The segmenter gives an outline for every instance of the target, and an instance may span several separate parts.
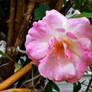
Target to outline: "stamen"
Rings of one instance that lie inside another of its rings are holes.
[[[64,57],[66,54],[65,53],[65,49],[63,43],[65,43],[66,44],[68,49],[70,49],[70,44],[65,40],[61,40],[63,41],[58,42],[60,41],[54,42],[53,47],[54,52],[56,55]]]
[[[53,46],[54,50],[55,53],[61,56],[62,55],[63,57],[64,53],[64,48],[62,42],[55,42]]]

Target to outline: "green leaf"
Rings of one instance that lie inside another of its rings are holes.
[[[19,66],[22,67],[23,67],[24,63],[24,61],[21,57],[20,59],[20,63]]]
[[[59,88],[55,82],[51,82],[51,84],[52,88],[56,90],[58,92],[60,92],[60,89]]]
[[[79,91],[81,88],[81,83],[79,82],[75,83],[73,85],[73,92],[79,92]]]
[[[82,12],[84,13],[78,14],[73,15],[75,16],[71,16],[71,18],[76,18],[85,17],[92,18],[92,13]]]
[[[49,82],[45,88],[45,92],[53,92],[53,89],[57,91],[54,92],[60,92],[60,90],[56,83],[49,80]]]
[[[37,7],[34,11],[34,20],[38,20],[43,18],[45,16],[45,12],[46,10],[50,10],[50,7],[48,5],[41,3],[38,9]]]
[[[1,51],[0,50],[0,54],[4,57],[10,60],[11,61],[13,61],[13,59],[6,54]]]
[[[45,88],[45,92],[53,92],[50,84],[48,83],[46,87]]]
[[[15,71],[19,71],[21,69],[19,67],[15,67]]]

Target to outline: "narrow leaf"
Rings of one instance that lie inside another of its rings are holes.
[[[60,90],[57,84],[56,83],[49,80],[49,81],[46,87],[45,88],[45,92],[53,92],[53,88],[55,91],[56,92],[60,92]]]
[[[0,54],[4,57],[10,60],[11,61],[13,61],[13,59],[6,54],[1,51],[0,50]]]
[[[73,86],[73,92],[79,92],[79,91],[81,88],[81,83],[79,81],[78,83],[74,83]]]
[[[82,12],[84,13],[78,14],[74,14],[76,15],[71,16],[71,18],[76,18],[85,17],[92,18],[92,13]]]

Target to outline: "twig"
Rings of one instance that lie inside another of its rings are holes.
[[[14,43],[14,48],[16,48],[18,46],[21,47],[22,43],[25,41],[25,37],[28,31],[27,31],[28,22],[31,16],[31,14],[33,10],[34,9],[35,3],[30,1],[28,2],[28,9],[27,9],[27,13],[25,14],[25,18],[24,18],[23,22],[20,28],[20,30],[19,33],[17,34],[17,37],[15,43]],[[9,47],[7,48],[7,51],[9,53],[10,56],[12,55],[12,57],[16,61],[17,55],[18,55],[18,51],[16,51],[14,52],[12,51],[11,47]],[[11,41],[11,39],[9,39]],[[12,0],[13,1],[13,0]],[[11,54],[12,53],[12,54]]]
[[[4,66],[10,65],[8,64],[10,63],[6,63],[1,65],[0,64],[0,68]]]
[[[34,72],[32,68],[32,86],[34,86],[34,79],[33,81]]]
[[[35,91],[30,89],[22,88],[14,88],[10,89],[1,91],[0,92],[37,92]]]
[[[11,46],[13,43],[12,39],[13,41],[13,37],[14,33],[13,34],[14,23],[15,11],[15,6],[16,2],[15,4],[16,0],[10,0],[10,13],[9,24],[9,28],[7,41],[8,46],[7,47]],[[7,52],[8,52],[8,51],[7,50]]]
[[[44,3],[48,5],[50,4],[50,0],[47,0],[42,3]]]
[[[19,46],[16,48],[17,51],[22,53],[25,54],[26,54],[26,51],[20,49]]]
[[[36,3],[42,3],[48,0],[28,0]]]
[[[37,79],[37,82],[34,84],[33,89],[36,87],[40,80],[41,82],[42,78],[41,76],[38,81]]]
[[[45,84],[44,89],[45,89],[49,81],[48,80],[47,78]]]
[[[14,29],[15,15],[15,10],[16,0],[10,0],[10,10],[9,23],[9,27],[7,39],[7,47],[6,51],[9,56],[11,56],[10,52],[11,53],[9,50],[11,49],[9,49],[14,43]],[[14,64],[13,64],[9,67],[11,67],[10,70],[11,71],[7,73],[7,71],[5,77],[6,75],[5,79],[6,78],[8,74],[9,77],[14,71],[13,68],[14,70]],[[3,78],[4,78],[4,77],[3,76]]]
[[[25,20],[28,21],[29,21],[29,20],[31,16],[31,14],[35,6],[35,3],[30,1],[28,3],[27,9],[27,13],[25,15]]]
[[[62,6],[63,5],[65,0],[58,0],[56,5],[55,9],[59,11],[61,10]]]
[[[31,79],[25,81],[21,86],[21,87],[25,84],[32,81],[33,80],[34,80],[40,77],[40,75],[38,75],[36,76]]]
[[[0,90],[6,89],[7,88],[11,85],[21,77],[31,69],[32,69],[32,66],[33,62],[31,62],[17,72],[4,81],[1,83],[0,84]]]
[[[25,4],[24,0],[17,0],[17,6],[16,13],[15,26],[14,37],[15,39],[13,40],[16,40],[16,38],[19,32],[21,25],[23,21],[23,17],[24,9],[24,2]]]
[[[28,21],[29,21],[31,14],[34,8],[35,4],[34,2],[29,2],[28,5],[28,9],[26,15],[25,13],[25,18],[22,25],[19,33],[17,37],[16,41],[14,45],[15,49],[18,45],[20,48],[25,39],[25,36],[27,32]]]

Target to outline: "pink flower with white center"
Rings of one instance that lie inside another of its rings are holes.
[[[34,61],[34,64],[38,65],[38,68],[41,75],[51,80],[56,81],[62,81],[75,82],[79,80],[84,73],[88,68],[88,65],[92,64],[92,27],[88,19],[84,17],[80,18],[72,18],[68,19],[61,14],[55,10],[50,10],[52,11],[46,11],[46,15],[43,19],[33,23],[33,27],[29,29],[29,31],[26,37],[26,41],[25,45],[28,56]],[[77,9],[74,14],[78,14],[80,13]]]

